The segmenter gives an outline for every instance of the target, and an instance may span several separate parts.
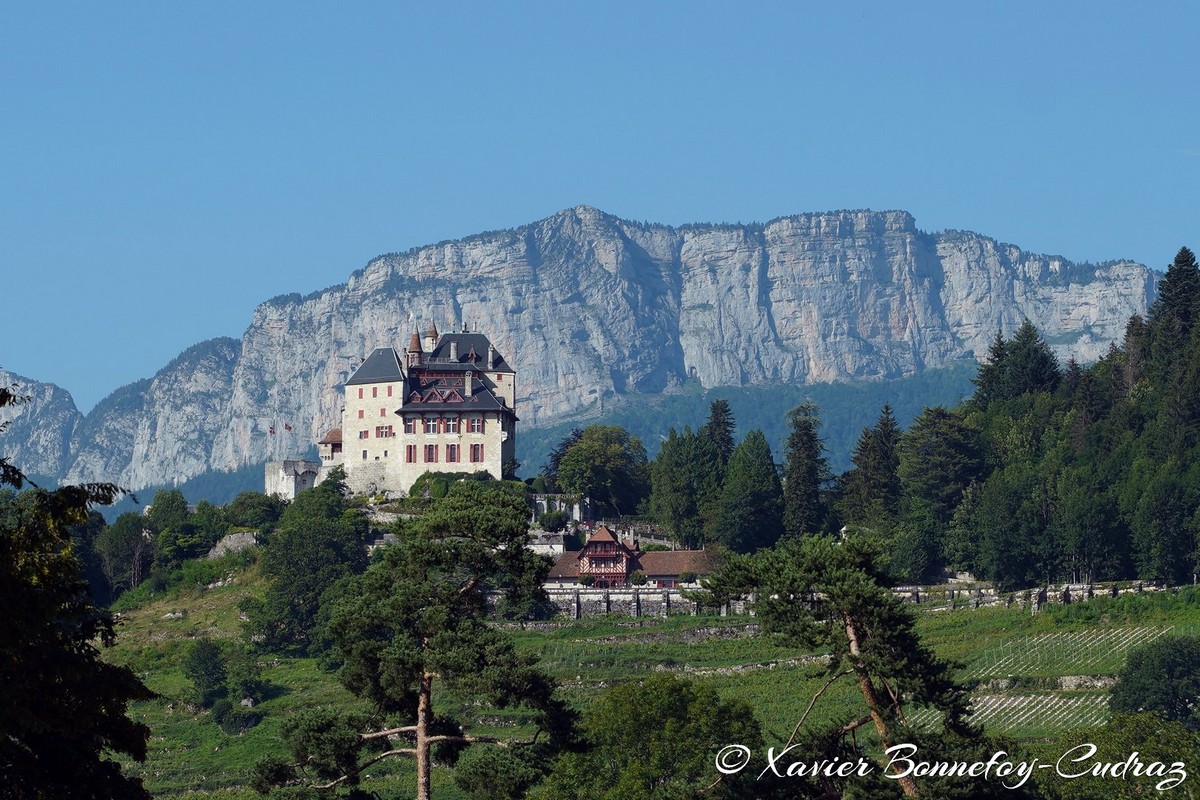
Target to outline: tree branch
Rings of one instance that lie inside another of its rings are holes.
[[[378,738],[389,737],[404,733],[415,733],[418,726],[412,725],[363,734],[359,735],[362,740],[369,740]]]
[[[835,682],[841,678],[852,674],[853,670],[844,670],[831,677],[813,696],[808,706],[794,728],[790,737],[785,745],[785,748],[790,747],[793,743],[797,734],[820,697]]]
[[[326,784],[321,785],[311,784],[310,787],[319,790],[326,790],[334,787],[358,775],[366,769],[384,759],[396,755],[416,755],[416,748],[402,748],[387,751],[365,762],[352,771]]]

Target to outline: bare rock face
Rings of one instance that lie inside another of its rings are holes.
[[[9,388],[21,401],[0,410],[0,423],[7,423],[0,435],[0,452],[15,466],[28,475],[57,477],[65,470],[69,457],[69,445],[75,429],[84,420],[69,393],[53,384],[34,381],[0,369],[0,386]]]
[[[1092,266],[1029,253],[970,232],[923,233],[908,213],[860,211],[797,215],[758,225],[699,225],[677,228],[624,221],[583,205],[518,229],[485,234],[377,258],[343,284],[306,297],[283,296],[260,305],[242,341],[218,340],[193,347],[152,379],[126,387],[101,403],[73,433],[65,471],[69,480],[115,480],[131,488],[186,479],[201,472],[302,455],[326,430],[340,424],[341,386],[356,360],[378,346],[404,347],[412,331],[433,321],[444,331],[464,323],[487,334],[518,372],[518,414],[527,429],[599,413],[632,392],[666,392],[692,377],[711,386],[890,379],[984,354],[998,329],[1010,333],[1028,316],[1062,357],[1093,361],[1122,336],[1128,316],[1145,311],[1155,289],[1155,272],[1129,261]]]

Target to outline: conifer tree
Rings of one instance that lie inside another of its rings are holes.
[[[825,515],[821,493],[822,487],[829,479],[829,469],[824,453],[824,446],[819,436],[819,412],[814,403],[806,402],[788,412],[789,432],[783,487],[783,513],[784,531],[788,536],[819,533]]]
[[[435,762],[453,764],[463,748],[475,743],[499,743],[496,737],[474,735],[435,707],[442,687],[484,706],[527,708],[540,733],[522,747],[507,750],[507,760],[531,781],[539,778],[558,746],[572,740],[574,714],[554,696],[554,682],[517,651],[505,632],[486,623],[489,594],[497,591],[510,605],[540,597],[549,563],[526,548],[528,510],[522,494],[498,483],[460,482],[424,516],[400,530],[397,542],[384,550],[381,559],[343,589],[333,602],[328,628],[344,686],[375,706],[371,719],[324,708],[298,716],[284,733],[293,760],[265,759],[256,767],[256,789],[266,792],[277,786],[302,786],[322,790],[356,785],[365,768],[398,755],[416,759],[418,800],[430,800],[430,774]]]
[[[723,399],[713,400],[710,406],[710,413],[706,424],[701,428],[700,433],[712,440],[720,454],[722,466],[728,463],[735,448],[734,434],[735,422],[729,403]]]
[[[1026,318],[1006,347],[1004,376],[1005,380],[1004,399],[1016,398],[1028,393],[1039,392],[1055,392],[1060,378],[1058,361],[1032,322]]]
[[[943,526],[949,523],[963,492],[969,484],[985,477],[985,463],[979,434],[958,415],[940,407],[926,409],[901,439],[898,472],[906,494],[927,503],[937,522]]]
[[[705,523],[721,486],[721,477],[724,471],[716,445],[710,438],[694,433],[687,427],[681,436],[672,427],[651,467],[650,512],[672,532],[677,541],[687,547],[698,547],[703,544]]]
[[[873,429],[863,429],[851,458],[854,467],[843,476],[843,492],[840,507],[843,519],[847,522],[864,522],[872,518],[895,515],[898,511],[901,488],[898,472],[901,431],[890,405],[885,404]]]
[[[749,553],[763,547],[771,547],[779,538],[783,531],[780,481],[766,438],[760,430],[753,430],[735,449],[730,459],[716,512],[715,533],[717,540],[734,552]]]
[[[1003,337],[1002,331],[998,330],[989,350],[987,361],[980,364],[977,375],[973,382],[978,386],[973,400],[982,408],[986,408],[991,402],[1007,397],[1007,389],[1006,360],[1008,344]]]

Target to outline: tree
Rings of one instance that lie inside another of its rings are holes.
[[[651,492],[649,500],[650,511],[662,525],[671,531],[676,540],[688,547],[700,547],[704,542],[705,521],[710,518],[724,471],[717,445],[708,437],[694,433],[687,427],[681,436],[672,427],[651,467]]]
[[[149,798],[139,779],[127,776],[109,754],[122,754],[139,761],[145,760],[149,729],[128,719],[128,703],[154,696],[129,669],[103,662],[96,645],[111,646],[117,637],[112,616],[95,605],[70,546],[70,528],[87,523],[89,505],[111,503],[120,491],[112,484],[87,484],[48,491],[37,489],[20,494],[0,515],[0,606],[5,609],[4,625],[0,626],[0,681],[6,699],[0,705],[0,790],[6,798]],[[0,455],[0,485],[22,490],[27,480],[19,468]],[[0,409],[19,400],[10,389],[0,386]]]
[[[260,492],[247,491],[238,494],[225,510],[226,521],[230,524],[237,527],[257,529],[264,532],[271,530],[281,517],[286,503],[276,495],[266,495]]]
[[[331,610],[328,627],[343,685],[375,706],[371,720],[324,709],[296,718],[284,735],[294,759],[293,764],[271,759],[260,764],[258,786],[305,785],[326,788],[356,785],[363,770],[384,759],[402,755],[416,758],[418,799],[429,800],[433,749],[437,747],[439,760],[452,763],[463,748],[475,743],[498,742],[496,738],[468,734],[459,722],[435,712],[435,686],[483,705],[529,708],[541,735],[510,749],[511,757],[534,772],[571,735],[572,713],[554,697],[554,683],[525,656],[517,654],[504,632],[485,623],[488,593],[496,591],[510,604],[542,596],[541,586],[550,564],[526,548],[528,508],[521,494],[502,484],[467,482],[454,484],[449,495],[401,532],[397,542],[382,551],[382,557],[338,595]],[[382,752],[369,750],[372,744],[387,744]]]
[[[709,439],[715,444],[723,465],[727,464],[735,448],[734,432],[735,428],[735,420],[728,402],[723,399],[716,399],[710,405],[710,412],[707,422],[700,430],[700,435]]]
[[[973,381],[977,387],[974,398],[976,404],[985,409],[994,400],[1004,399],[1007,395],[1006,359],[1008,345],[1003,336],[1002,331],[998,331],[990,346],[987,360],[980,364],[976,377]]]
[[[899,448],[901,431],[890,405],[885,404],[873,429],[863,429],[850,459],[855,466],[842,477],[842,494],[840,509],[844,521],[860,523],[898,513],[901,490],[899,475]]]
[[[1150,323],[1158,327],[1173,323],[1181,339],[1186,337],[1200,315],[1200,273],[1194,253],[1188,247],[1181,247],[1158,288],[1158,296],[1150,310]]]
[[[825,515],[821,494],[822,487],[830,478],[828,463],[824,455],[824,446],[819,436],[819,412],[814,403],[806,402],[787,413],[790,430],[788,439],[783,486],[783,522],[785,534],[795,536],[819,532]]]
[[[243,604],[252,634],[260,635],[266,648],[308,652],[318,644],[314,637],[322,595],[339,581],[364,569],[367,563],[366,542],[368,523],[362,512],[347,505],[343,492],[343,474],[336,468],[325,481],[313,488],[301,492],[285,511],[278,528],[264,546],[261,561],[263,573],[272,579],[262,600],[250,600]]]
[[[927,408],[901,439],[898,471],[905,493],[926,502],[940,526],[948,524],[964,490],[974,481],[980,481],[985,475],[985,463],[979,434],[958,415],[941,407]]]
[[[542,476],[545,480],[547,492],[556,493],[561,491],[558,479],[559,468],[563,457],[572,446],[579,442],[584,432],[578,428],[574,428],[553,448],[542,468]]]
[[[1049,346],[1042,338],[1034,325],[1026,318],[1006,347],[1005,363],[1005,398],[1014,398],[1032,392],[1054,392],[1060,379],[1059,365]]]
[[[754,591],[757,596],[754,608],[766,632],[807,652],[827,648],[832,657],[826,669],[827,682],[814,696],[810,710],[832,684],[847,678],[857,685],[866,713],[833,728],[834,739],[845,737],[863,725],[872,723],[883,748],[916,741],[920,734],[907,725],[905,706],[931,706],[943,713],[943,733],[950,742],[972,742],[979,734],[965,722],[967,693],[953,679],[951,669],[918,639],[912,615],[885,585],[886,579],[878,565],[878,553],[866,540],[853,536],[842,541],[818,536],[784,540],[775,548],[752,557],[731,558],[723,568],[704,582],[712,604]],[[917,796],[918,787],[912,776],[896,780],[906,796]],[[795,728],[798,734],[806,719],[802,718]],[[922,747],[922,758],[929,757]]]
[[[619,515],[634,512],[639,502],[647,493],[650,480],[646,451],[639,438],[630,434],[623,427],[591,425],[584,430],[578,440],[567,449],[559,462],[557,479],[562,488],[569,492],[593,498],[609,505]]]
[[[752,796],[754,775],[730,776],[720,781],[713,764],[713,753],[732,741],[757,750],[762,744],[762,733],[749,707],[743,703],[723,701],[711,686],[682,679],[668,673],[654,675],[636,683],[612,687],[588,711],[583,722],[586,750],[561,755],[547,781],[534,795],[539,798],[576,798],[580,800],[649,800],[653,798],[738,798]]]
[[[1193,732],[1200,731],[1200,638],[1192,636],[1166,636],[1131,650],[1111,692],[1110,707],[1116,713],[1154,712],[1162,720],[1179,722]]]
[[[192,682],[196,700],[203,707],[210,707],[214,702],[225,694],[227,675],[223,656],[220,648],[211,638],[203,637],[190,643],[184,653],[181,666],[184,677]]]
[[[715,535],[718,541],[736,553],[749,553],[759,548],[772,546],[783,533],[781,490],[777,471],[764,434],[755,429],[738,445],[730,459],[716,512]]]

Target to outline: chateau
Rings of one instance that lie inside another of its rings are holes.
[[[485,335],[464,330],[440,335],[433,324],[422,339],[416,330],[402,355],[390,346],[373,350],[346,381],[341,427],[328,431],[318,444],[320,480],[336,465],[344,468],[349,489],[359,493],[405,494],[424,472],[487,472],[501,479],[504,465],[515,458],[516,412],[516,373]],[[281,486],[279,494],[295,496],[290,486]],[[271,465],[268,465],[268,492],[271,488]]]

